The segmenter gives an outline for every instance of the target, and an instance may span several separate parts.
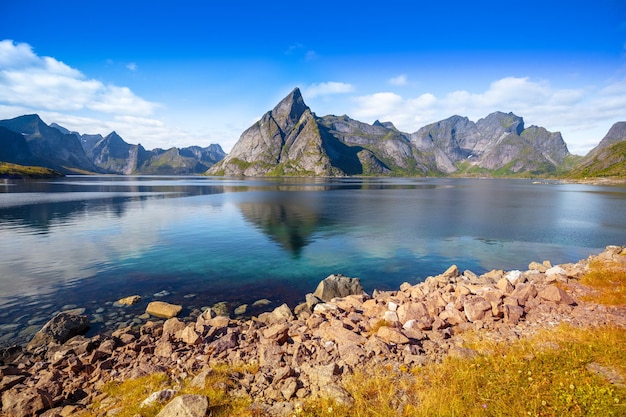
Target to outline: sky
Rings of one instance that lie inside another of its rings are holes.
[[[571,152],[582,156],[600,141],[615,121],[626,121],[626,2],[622,0],[566,1],[459,1],[435,2],[390,0],[383,2],[295,1],[249,2],[109,0],[76,1],[2,0],[0,7],[0,120],[37,112],[47,124],[54,122],[79,133],[106,135],[114,130],[130,143],[140,143],[147,149],[219,144],[228,152],[243,132],[297,86],[301,89],[305,102],[317,116],[346,114],[362,122],[392,121],[399,130],[411,133],[428,124],[456,115],[466,116],[475,121],[495,111],[512,112],[524,118],[526,126],[537,125],[561,133]]]

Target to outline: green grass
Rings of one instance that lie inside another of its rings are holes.
[[[346,387],[355,400],[354,406],[343,407],[324,401],[312,401],[306,404],[301,415],[306,417],[329,415],[363,417],[387,416],[626,416],[626,388],[616,386],[587,369],[587,365],[594,362],[626,376],[626,331],[622,329],[580,329],[562,327],[542,334],[533,339],[510,344],[476,340],[468,345],[482,353],[474,359],[449,358],[442,363],[408,370],[404,366],[397,370],[381,367],[358,371],[346,382]]]
[[[626,258],[622,263],[614,262],[606,262],[594,261],[590,263],[590,269],[580,281],[591,288],[595,291],[590,295],[584,297],[586,300],[609,305],[626,305]]]
[[[43,178],[60,177],[64,175],[52,169],[34,166],[25,166],[4,162],[0,162],[0,178]]]

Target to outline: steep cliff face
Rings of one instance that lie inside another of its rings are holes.
[[[20,134],[3,127],[0,127],[0,161],[5,162],[22,165],[40,165],[44,162],[32,154],[24,137]]]
[[[96,143],[90,151],[88,155],[96,165],[110,173],[127,174],[125,175],[136,173],[138,169],[145,161],[149,160],[150,156],[141,145],[131,145],[125,142],[115,131],[108,135]]]
[[[238,141],[234,146],[229,155],[210,169],[208,173],[232,176],[298,175],[314,175],[318,176],[339,175],[343,174],[339,170],[332,166],[330,158],[322,141],[322,136],[314,116],[304,102],[299,90],[295,89],[273,109],[265,114],[261,119],[243,133]]]
[[[63,173],[92,172],[102,172],[88,158],[78,138],[72,134],[65,134],[43,122],[38,115],[25,115],[12,119],[0,121],[0,125],[14,132],[22,134],[28,145],[30,152],[40,161],[40,165],[57,170]]]

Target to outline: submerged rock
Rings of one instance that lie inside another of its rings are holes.
[[[117,303],[121,305],[133,305],[137,303],[142,299],[139,295],[132,295],[134,296],[129,296],[118,300]]]
[[[159,301],[155,301],[149,303],[146,309],[146,313],[156,317],[163,318],[170,318],[178,316],[182,310],[182,305],[176,305],[165,302]]]

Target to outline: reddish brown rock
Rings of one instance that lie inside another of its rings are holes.
[[[575,305],[575,300],[559,287],[553,285],[549,285],[540,291],[538,295],[541,299],[554,302],[559,304]]]
[[[465,302],[463,306],[465,314],[469,322],[473,322],[484,319],[487,314],[492,308],[491,303],[485,299],[481,297],[476,297]],[[491,316],[491,313],[488,314]]]

